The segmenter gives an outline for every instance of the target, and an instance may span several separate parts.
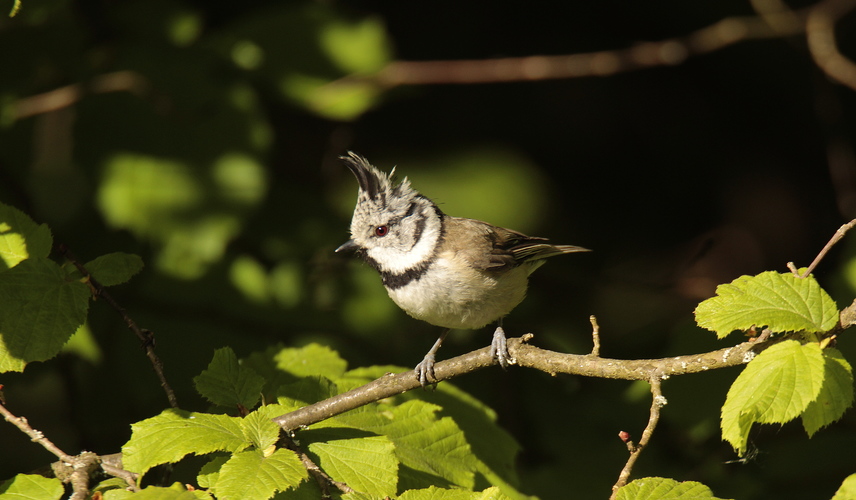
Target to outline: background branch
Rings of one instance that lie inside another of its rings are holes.
[[[789,11],[747,17],[729,17],[687,35],[656,42],[641,42],[630,48],[565,55],[515,57],[477,60],[417,61],[393,61],[375,77],[382,86],[438,84],[468,84],[577,78],[597,76],[602,77],[640,69],[680,64],[690,57],[714,52],[739,42],[754,39],[776,38],[798,34],[804,31],[804,13]]]
[[[833,79],[856,90],[856,65],[839,51],[835,38],[835,23],[856,7],[856,0],[826,0],[819,3],[810,9],[806,27],[806,34],[809,47],[812,56],[815,61],[826,74]]]
[[[79,83],[71,84],[42,93],[17,100],[11,108],[13,118],[17,120],[62,109],[74,105],[87,95],[126,91],[141,97],[149,92],[149,84],[146,78],[136,72],[124,70],[95,76],[87,84]]]

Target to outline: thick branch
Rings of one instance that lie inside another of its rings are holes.
[[[542,349],[526,344],[533,336],[528,333],[525,337],[508,339],[508,351],[520,366],[538,369],[552,375],[561,373],[591,377],[630,380],[650,380],[657,378],[663,380],[671,376],[700,372],[745,364],[751,360],[757,352],[771,343],[745,342],[732,347],[706,353],[658,359],[638,360],[622,360],[603,358],[590,355],[565,354]],[[272,419],[285,430],[292,430],[315,423],[375,401],[400,394],[421,386],[414,371],[386,375],[363,386]],[[435,364],[435,373],[438,381],[447,380],[497,363],[489,354],[488,347]]]

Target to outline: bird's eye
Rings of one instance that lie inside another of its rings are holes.
[[[388,234],[389,230],[388,226],[386,225],[380,225],[382,226],[377,226],[375,229],[375,235],[378,237],[382,237]]]

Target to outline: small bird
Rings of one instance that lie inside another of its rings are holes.
[[[396,184],[392,180],[395,169],[387,175],[353,152],[341,158],[359,182],[359,192],[350,228],[351,239],[337,248],[336,252],[355,251],[380,274],[382,282],[393,301],[410,316],[446,329],[414,370],[421,385],[437,382],[434,371],[435,355],[450,329],[478,329],[498,320],[491,346],[491,354],[504,369],[515,361],[509,355],[501,319],[524,300],[529,276],[547,257],[590,250],[578,246],[549,244],[545,238],[534,237],[476,220],[445,215],[431,200],[412,189],[408,178]]]

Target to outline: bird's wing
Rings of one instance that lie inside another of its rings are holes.
[[[534,237],[512,230],[495,226],[478,220],[449,217],[447,221],[447,236],[449,240],[461,242],[454,251],[463,253],[472,266],[477,269],[496,271],[513,267],[527,261],[538,260],[567,253],[589,251],[585,248],[568,245],[553,245],[548,243],[546,238]]]

